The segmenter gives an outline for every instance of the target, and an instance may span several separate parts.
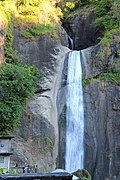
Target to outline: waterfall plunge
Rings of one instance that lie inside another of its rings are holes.
[[[67,99],[67,108],[66,117],[67,121],[66,128],[66,149],[65,166],[65,170],[69,171],[67,172],[72,172],[83,168],[84,149],[83,145],[84,131],[84,119],[83,100],[82,81],[82,71],[80,59],[80,51],[72,51],[69,53],[68,66],[68,73],[67,82],[68,86]]]

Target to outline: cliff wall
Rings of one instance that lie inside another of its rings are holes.
[[[12,163],[17,163],[20,165],[28,164],[32,166],[33,164],[37,164],[41,172],[48,172],[56,168],[56,161],[58,154],[58,120],[56,103],[57,91],[61,82],[61,76],[64,59],[65,54],[70,50],[62,45],[66,45],[66,40],[65,33],[62,28],[57,32],[58,36],[54,38],[47,34],[36,37],[35,41],[31,41],[21,37],[19,28],[15,28],[13,32],[14,38],[13,47],[18,50],[25,64],[35,64],[38,68],[42,69],[44,76],[42,82],[38,82],[36,95],[27,103],[26,109],[23,110],[22,123],[20,128],[16,131],[16,135],[13,141],[14,154],[12,158]]]
[[[120,56],[117,56],[116,53],[120,48],[120,30],[112,34],[111,40],[109,46],[107,47],[99,43],[99,38],[101,34],[101,30],[99,26],[94,25],[94,9],[84,9],[74,15],[70,16],[63,21],[63,26],[74,41],[74,50],[81,50],[81,60],[83,69],[84,99],[84,105],[85,127],[85,135],[84,139],[85,145],[85,156],[84,167],[89,171],[92,176],[92,180],[116,179],[119,174],[120,161],[119,157],[120,145],[119,143],[120,139],[119,127],[120,127],[120,80],[111,81],[113,77],[104,79],[100,78],[103,74],[105,75],[109,74],[109,76],[120,69]],[[65,104],[64,104],[60,119],[60,139],[63,144],[60,150],[60,156],[62,158],[65,151],[64,147],[65,141],[64,137],[65,133]],[[64,168],[64,160],[60,157],[60,165]],[[63,88],[61,85],[60,94],[63,94]],[[63,72],[63,75],[67,66],[67,62],[66,62]],[[68,87],[64,84],[64,89]],[[120,77],[120,71],[117,75]],[[64,82],[66,78],[64,75]]]

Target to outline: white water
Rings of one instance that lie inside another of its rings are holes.
[[[72,51],[69,53],[68,66],[68,72],[67,81],[68,85],[67,100],[67,108],[66,117],[67,121],[66,128],[66,147],[65,166],[65,170],[67,170],[69,172],[73,172],[79,169],[81,169],[83,168],[84,148],[83,142],[84,134],[84,119],[83,100],[82,81],[82,71],[80,59],[80,51]]]

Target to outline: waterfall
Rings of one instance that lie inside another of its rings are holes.
[[[73,49],[73,40],[69,35],[68,37],[68,45],[69,43],[68,47],[69,49]]]
[[[67,101],[66,120],[66,147],[65,166],[65,170],[67,170],[69,172],[73,172],[79,169],[82,169],[83,167],[84,149],[83,145],[84,131],[84,119],[83,100],[82,81],[82,71],[80,59],[80,51],[72,51],[69,53],[68,66],[68,73],[67,82],[68,86],[67,97]]]

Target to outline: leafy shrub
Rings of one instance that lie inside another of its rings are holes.
[[[113,29],[115,29],[119,27],[120,16],[119,11],[120,13],[120,8],[118,0],[112,0],[114,1],[108,0],[99,0],[97,4],[96,5],[95,13],[96,17],[96,21],[95,19],[96,24],[100,25],[101,27],[102,25],[103,31],[107,31]]]
[[[0,133],[3,134],[8,134],[14,130],[20,123],[20,118],[23,106],[24,105],[25,105],[26,100],[32,96],[33,96],[36,89],[36,81],[41,77],[41,73],[39,73],[38,69],[33,66],[23,66],[12,64],[5,64],[0,67],[0,113]]]

